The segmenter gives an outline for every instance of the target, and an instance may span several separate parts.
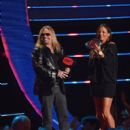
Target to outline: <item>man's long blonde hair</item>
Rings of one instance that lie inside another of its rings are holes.
[[[44,26],[43,26],[39,32],[38,38],[35,45],[37,48],[41,48],[45,46],[45,44],[41,41],[41,37],[42,33],[45,29],[48,29],[50,32],[52,39],[52,44],[53,48],[56,52],[60,52],[61,51],[61,47],[59,42],[58,41],[54,30],[51,26],[47,25],[46,25]]]

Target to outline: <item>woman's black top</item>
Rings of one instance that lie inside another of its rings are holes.
[[[89,59],[89,78],[91,82],[93,95],[95,96],[102,97],[113,97],[115,94],[116,88],[117,72],[117,48],[115,43],[113,42],[107,42],[107,43],[101,46],[103,52],[105,56],[106,57],[102,58],[97,57],[93,59]]]

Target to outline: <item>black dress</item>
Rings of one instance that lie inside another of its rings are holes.
[[[96,58],[90,59],[89,60],[89,78],[91,82],[92,92],[93,96],[98,97],[113,97],[115,95],[116,89],[117,70],[117,49],[116,44],[112,42],[109,42],[101,46],[103,52],[105,56],[104,58],[94,57]]]

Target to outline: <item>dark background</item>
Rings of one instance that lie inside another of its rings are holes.
[[[59,41],[64,48],[65,54],[69,55],[84,54],[82,55],[88,54],[88,49],[84,46],[85,42],[96,36],[94,35],[88,35],[68,36],[67,34],[72,33],[95,33],[97,26],[102,23],[105,23],[109,25],[113,32],[130,31],[130,18],[113,19],[91,20],[68,20],[56,21],[54,20],[50,21],[44,19],[63,19],[68,18],[66,19],[75,18],[94,18],[112,16],[110,17],[130,16],[130,8],[126,6],[127,7],[122,7],[100,8],[70,8],[54,9],[50,7],[49,8],[35,9],[32,8],[28,9],[28,15],[30,20],[29,22],[31,31],[33,36],[34,44],[35,44],[37,38],[36,36],[43,25],[51,25],[55,30],[57,35],[60,34],[66,34],[65,36],[58,36]],[[37,127],[41,125],[41,117],[39,116],[28,102],[19,88],[18,84],[14,76],[10,67],[4,51],[2,40],[0,38],[0,105],[0,114],[19,113],[24,113],[31,118],[32,124],[32,129],[37,129]],[[70,113],[80,121],[83,117],[91,115],[95,115],[95,110],[93,102],[90,88],[89,84],[82,83],[80,84],[66,84],[67,96],[68,108]],[[51,1],[45,0],[28,0],[28,6],[51,6],[55,5],[60,6],[67,5],[65,6],[78,5],[95,5],[104,4],[102,5],[109,4],[130,4],[130,0],[118,1],[119,2],[103,1],[105,0],[99,1],[95,0],[91,1],[82,0],[78,1],[77,0],[73,1],[63,1],[55,0]],[[113,107],[112,111],[116,119],[118,125],[124,120],[123,117],[122,112],[126,109],[123,104],[121,100],[121,93],[126,87],[128,92],[130,85],[130,81],[122,81],[117,83],[117,92],[113,102]],[[87,69],[88,58],[84,57],[78,58],[74,57],[75,63],[73,67],[71,77],[67,81],[87,81],[87,75],[88,67]],[[126,32],[128,33],[114,34],[112,38],[114,42],[116,42],[118,49],[118,53],[123,53],[130,52],[130,33]],[[118,68],[118,79],[130,79],[130,55],[126,55],[124,56],[118,56],[118,61],[119,65]],[[0,125],[3,126],[9,124],[9,126],[14,116],[8,116],[8,115],[4,117],[0,116]],[[127,94],[128,99],[130,99],[129,95]],[[42,21],[37,21],[42,18]],[[32,20],[37,19],[36,22]]]

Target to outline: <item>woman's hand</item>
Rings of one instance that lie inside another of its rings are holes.
[[[94,51],[98,54],[99,51],[101,51],[100,45],[99,47],[97,44],[95,44]]]
[[[95,47],[94,50],[97,55],[102,58],[104,58],[104,54],[101,49],[101,47],[96,44],[95,43]]]

